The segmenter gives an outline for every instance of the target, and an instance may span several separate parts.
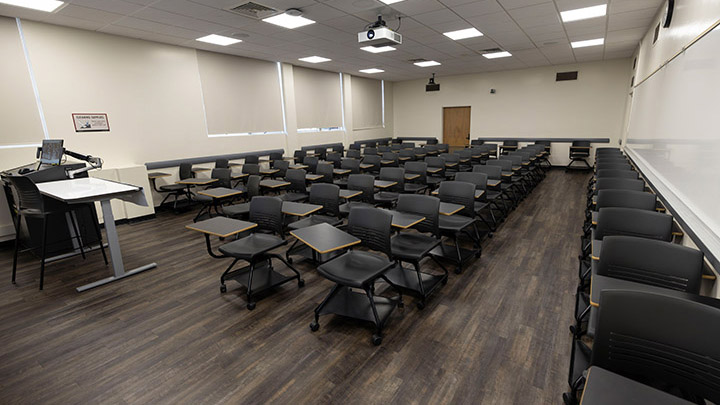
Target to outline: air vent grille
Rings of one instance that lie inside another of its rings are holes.
[[[225,10],[237,14],[255,19],[261,19],[269,17],[278,13],[276,9],[252,2],[247,2],[231,8]]]
[[[504,51],[500,48],[497,47],[495,48],[484,49],[479,52],[486,53],[491,53],[500,52]]]
[[[578,78],[578,71],[572,71],[568,72],[558,72],[556,75],[556,81],[564,81],[577,80]]]

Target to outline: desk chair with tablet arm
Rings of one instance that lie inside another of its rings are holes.
[[[169,184],[165,185],[161,185],[156,191],[160,193],[167,193],[160,203],[161,207],[170,196],[174,196],[173,209],[176,209],[178,197],[185,196],[188,198],[188,202],[192,201],[192,195],[190,191],[191,185],[175,184]],[[181,163],[179,166],[179,180],[189,179],[194,177],[192,170],[192,164],[188,163]]]
[[[612,403],[706,403],[704,399],[720,404],[720,352],[716,343],[720,340],[720,312],[716,300],[703,298],[691,299],[646,292],[618,290],[605,290],[600,295],[600,307],[590,366],[586,375],[563,398],[566,404],[576,404],[578,396],[582,398],[581,403],[588,405]],[[693,333],[699,325],[703,325],[702,331]]]
[[[306,185],[306,176],[307,172],[303,169],[287,169],[285,180],[290,183],[285,194],[281,194],[280,198],[285,201],[300,202],[307,200],[308,196]]]
[[[296,279],[299,287],[304,287],[304,281],[301,277],[300,273],[279,254],[269,252],[279,247],[287,244],[283,230],[282,200],[276,197],[256,196],[250,202],[249,221],[258,225],[250,235],[226,244],[219,247],[219,251],[224,255],[235,259],[220,277],[221,293],[225,293],[227,289],[225,281],[232,278],[246,286],[247,310],[254,310],[256,305],[255,297],[259,292],[274,288],[285,283]],[[284,263],[294,274],[293,276],[283,276],[273,270],[272,259],[277,259]],[[247,262],[249,266],[232,272],[233,267],[240,260]]]
[[[347,189],[350,190],[360,191],[362,192],[357,201],[349,201],[343,204],[339,208],[340,214],[344,217],[348,216],[351,210],[357,207],[375,208],[374,202],[374,176],[367,174],[351,174],[348,178]]]
[[[252,198],[261,194],[260,187],[261,176],[257,175],[252,175],[248,177],[247,185],[245,186],[246,194],[245,193],[246,201],[247,202],[225,206],[222,209],[224,215],[231,218],[245,219],[248,217],[250,209],[250,202]]]

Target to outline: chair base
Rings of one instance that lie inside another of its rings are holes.
[[[470,259],[474,256],[479,258],[479,251],[458,247],[455,245],[447,245],[442,243],[430,252],[430,255],[436,258],[448,260],[458,265],[455,271],[456,274],[460,274],[462,270],[462,264]]]
[[[256,295],[286,283],[297,278],[299,287],[304,287],[304,280],[297,274],[290,276],[286,276],[274,270],[270,262],[273,258],[268,257],[269,260],[256,263],[252,272],[252,279],[250,280],[251,269],[250,265],[225,273],[221,277],[221,285],[220,290],[222,294],[228,291],[224,282],[231,279],[248,288],[252,281],[251,290],[249,293],[247,307],[250,311],[255,308],[255,301]]]
[[[372,336],[372,341],[374,345],[380,345],[382,341],[382,328],[394,309],[401,304],[401,300],[371,295],[372,303],[370,301],[369,292],[361,293],[352,291],[349,287],[337,285],[326,299],[315,311],[315,321],[310,324],[311,331],[318,331],[319,325],[318,319],[320,315],[332,314],[355,319],[371,322],[375,325],[377,329],[376,333]],[[378,317],[375,317],[374,309]]]
[[[447,273],[438,275],[420,272],[420,277],[422,284],[422,289],[418,277],[418,272],[413,268],[404,267],[399,263],[385,273],[387,280],[396,288],[401,289],[403,293],[407,293],[423,300],[417,304],[420,309],[424,308],[425,301],[439,286],[447,283],[448,277]]]

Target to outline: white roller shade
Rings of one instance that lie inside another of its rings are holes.
[[[293,71],[295,100],[297,115],[298,128],[326,128],[342,126],[342,114],[340,84],[340,75],[336,73],[294,66]]]
[[[256,132],[278,132],[284,130],[282,112],[281,96],[278,69],[276,63],[197,50],[197,55],[208,129],[209,134],[224,134]]]
[[[382,82],[379,80],[370,79],[354,76],[352,76],[352,99],[353,129],[360,129],[377,128],[383,126],[383,109]]]
[[[44,137],[41,121],[17,25],[14,19],[0,16],[0,54],[2,58],[0,65],[0,120],[2,127],[0,134],[0,145],[27,144],[40,143]]]

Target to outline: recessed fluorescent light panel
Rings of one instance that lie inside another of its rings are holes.
[[[397,49],[391,46],[384,46],[380,47],[374,46],[366,46],[360,48],[361,50],[366,51],[372,53],[380,53],[397,50]]]
[[[607,8],[606,4],[599,5],[590,7],[588,7],[560,12],[563,22],[568,22],[589,19],[594,18],[601,17],[606,15]]]
[[[436,61],[432,60],[430,61],[425,61],[415,62],[414,65],[421,67],[428,67],[441,65],[442,64]]]
[[[278,15],[274,16],[263,19],[263,21],[290,29],[293,29],[307,25],[315,23],[315,21],[306,18],[301,16],[293,16],[285,13]]]
[[[578,48],[594,46],[603,45],[604,43],[604,38],[598,38],[596,39],[595,39],[580,41],[571,42],[571,44],[572,48]]]
[[[49,12],[54,11],[65,3],[62,1],[50,0],[0,0],[0,3],[42,11]]]
[[[383,73],[384,71],[385,70],[375,68],[371,68],[369,69],[363,69],[359,70],[359,72],[369,74]]]
[[[299,58],[300,61],[311,63],[319,63],[331,61],[331,59],[326,58],[318,56],[309,56],[311,57],[307,57]]]
[[[199,41],[209,43],[222,46],[226,46],[237,43],[242,42],[242,40],[237,39],[224,36],[213,34],[198,38],[195,40]]]
[[[502,51],[500,52],[486,53],[482,55],[484,57],[488,59],[492,59],[508,57],[512,56],[512,54],[506,51]]]
[[[446,36],[454,40],[460,40],[474,37],[478,37],[483,35],[481,32],[474,28],[469,28],[467,29],[460,30],[443,33]]]
[[[388,5],[396,3],[403,1],[404,0],[379,0],[383,3]]]

